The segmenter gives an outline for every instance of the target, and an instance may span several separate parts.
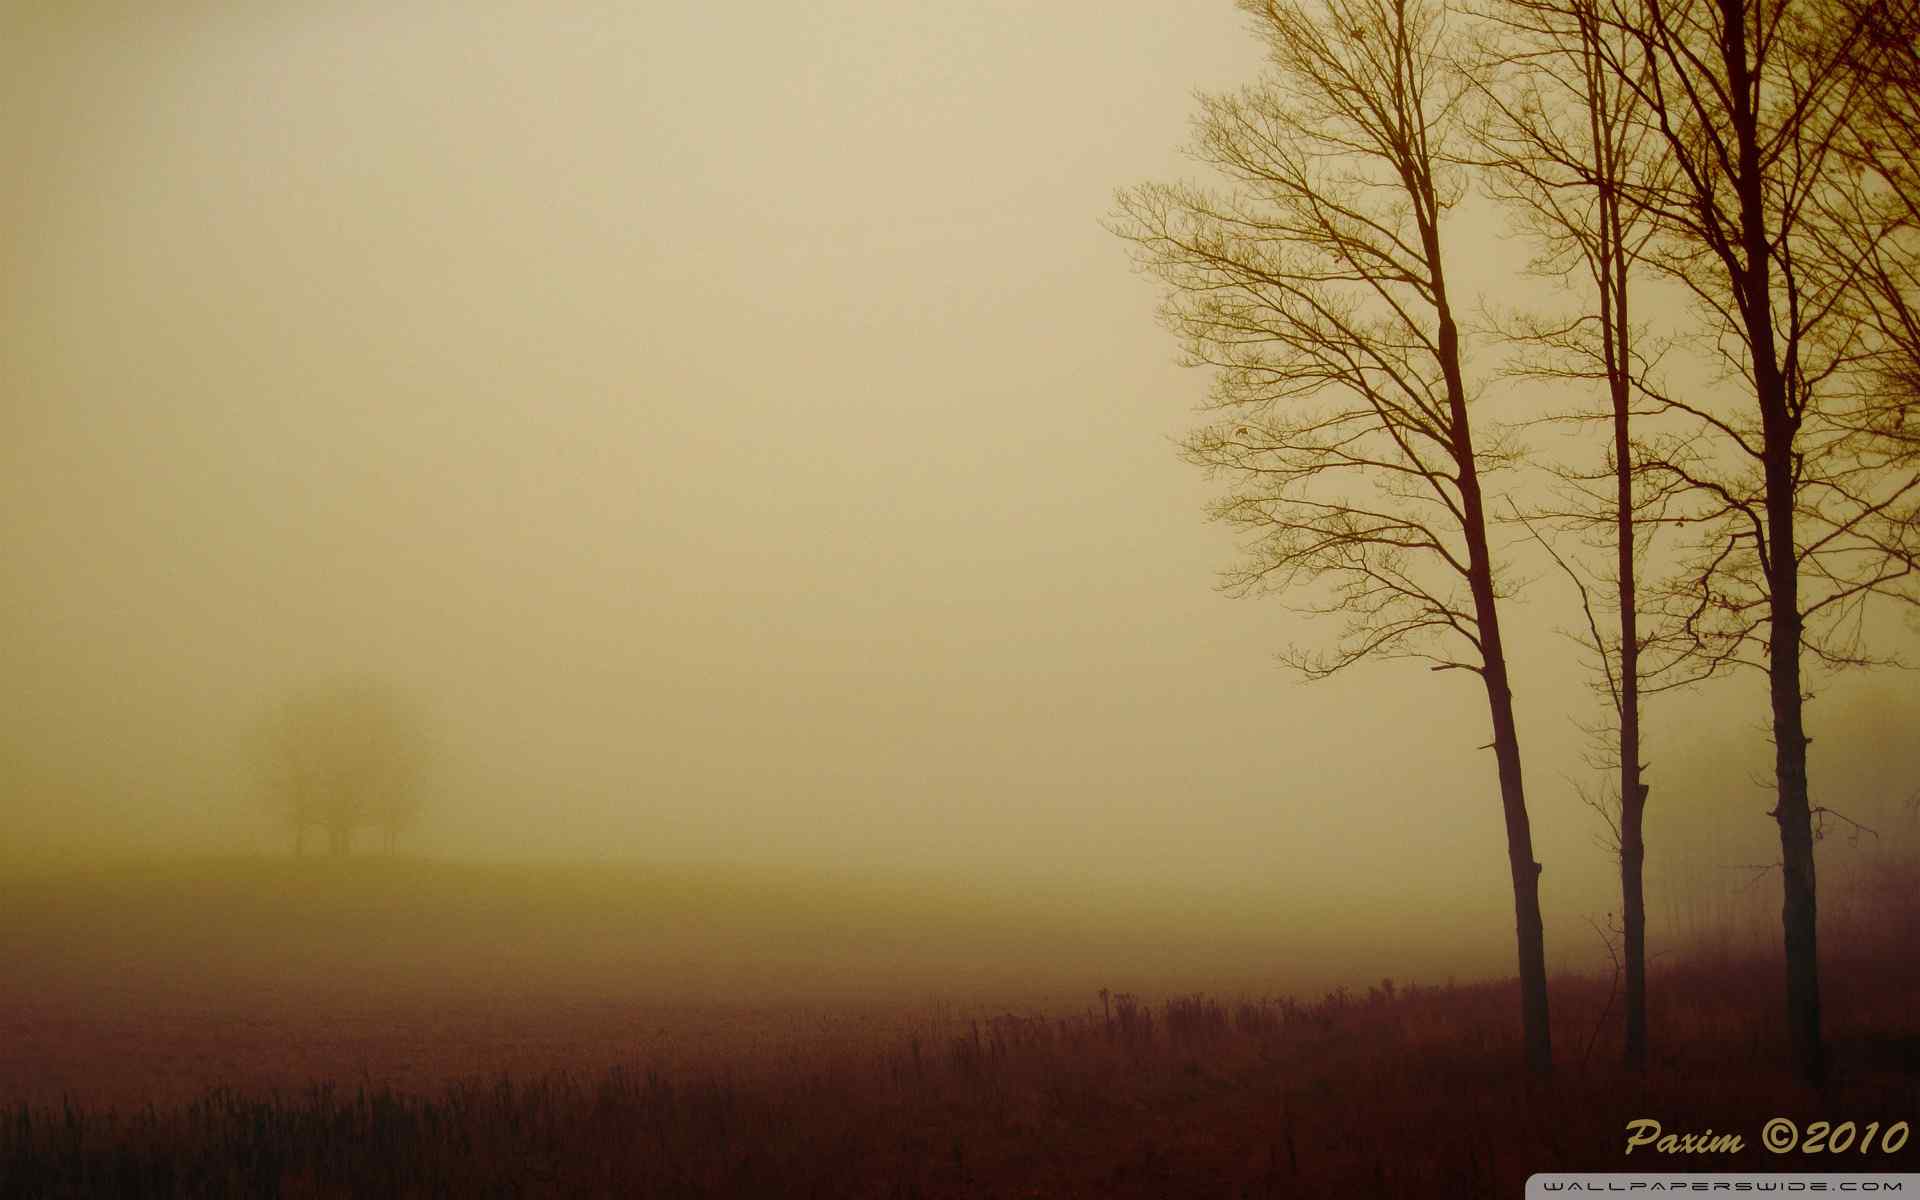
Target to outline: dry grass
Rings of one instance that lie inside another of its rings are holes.
[[[1660,961],[1652,985],[1655,1062],[1644,1078],[1622,1073],[1609,980],[1564,975],[1553,982],[1558,1072],[1545,1083],[1517,1071],[1517,995],[1511,982],[1433,987],[1382,982],[1305,997],[1111,992],[1014,1008],[901,1000],[846,1006],[775,1004],[756,994],[687,1009],[595,993],[572,1001],[511,990],[398,988],[339,978],[327,996],[248,994],[225,1009],[182,988],[157,993],[124,979],[129,995],[172,999],[126,1007],[27,987],[0,994],[8,1023],[0,1070],[0,1196],[124,1195],[713,1196],[1198,1196],[1387,1195],[1516,1196],[1527,1174],[1550,1169],[1916,1168],[1913,1146],[1898,1160],[1776,1158],[1756,1144],[1765,1119],[1920,1120],[1920,965],[1905,948],[1858,938],[1827,958],[1825,981],[1835,1074],[1823,1095],[1804,1090],[1783,1074],[1779,964],[1760,959],[1674,955]],[[1683,1162],[1621,1158],[1625,1121],[1648,1115],[1672,1129],[1742,1133],[1746,1152]],[[70,1101],[32,1085],[51,1074]]]

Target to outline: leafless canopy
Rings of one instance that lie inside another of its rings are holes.
[[[1703,532],[1686,570],[1668,591],[1665,609],[1724,660],[1769,667],[1776,548],[1768,518],[1768,458],[1790,445],[1783,490],[1792,497],[1794,607],[1805,649],[1833,666],[1877,661],[1862,638],[1865,607],[1874,596],[1911,600],[1920,540],[1920,460],[1896,436],[1910,419],[1910,400],[1888,405],[1883,388],[1887,322],[1898,310],[1874,301],[1872,284],[1893,249],[1895,221],[1884,197],[1868,198],[1854,164],[1877,104],[1857,63],[1871,52],[1868,23],[1837,24],[1841,9],[1823,0],[1784,0],[1776,4],[1723,4],[1697,0],[1600,0],[1599,21],[1616,35],[1601,43],[1610,72],[1630,88],[1663,148],[1663,171],[1635,177],[1628,196],[1662,231],[1649,258],[1690,291],[1706,319],[1722,378],[1746,385],[1732,394],[1778,398],[1761,404],[1719,403],[1718,389],[1686,394],[1640,382],[1661,409],[1691,420],[1703,436],[1669,448],[1643,468],[1660,489],[1687,496],[1688,511],[1676,518]],[[1741,39],[1741,53],[1724,53],[1728,37]]]
[[[1467,184],[1450,159],[1465,133],[1464,86],[1449,66],[1443,10],[1417,0],[1336,0],[1322,7],[1247,2],[1275,68],[1260,83],[1232,94],[1202,96],[1192,153],[1228,185],[1151,184],[1123,191],[1113,228],[1136,246],[1138,263],[1168,284],[1164,315],[1192,365],[1214,368],[1208,419],[1184,439],[1187,457],[1230,485],[1215,515],[1248,532],[1247,559],[1226,576],[1229,591],[1282,591],[1307,612],[1340,616],[1344,630],[1332,651],[1291,651],[1287,661],[1314,678],[1372,656],[1416,657],[1443,667],[1483,668],[1482,632],[1468,583],[1473,559],[1462,528],[1478,522],[1477,482],[1462,480],[1502,464],[1507,456],[1475,446],[1467,422],[1468,385],[1441,257],[1443,219]]]

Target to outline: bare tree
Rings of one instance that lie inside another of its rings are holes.
[[[294,830],[296,854],[304,851],[306,832],[313,827],[325,832],[330,855],[350,854],[355,831],[371,825],[384,831],[390,850],[395,838],[418,816],[426,757],[420,721],[396,694],[375,683],[356,681],[316,689],[291,698],[272,714],[266,725],[263,744],[272,798]]]
[[[1825,1077],[1819,999],[1813,815],[1808,786],[1803,652],[1835,666],[1872,661],[1860,638],[1863,607],[1875,596],[1895,595],[1912,572],[1911,515],[1920,480],[1889,465],[1863,414],[1856,383],[1867,347],[1857,307],[1858,269],[1821,230],[1823,206],[1848,168],[1839,146],[1862,112],[1862,89],[1847,64],[1865,41],[1859,27],[1835,31],[1820,0],[1596,0],[1599,21],[1613,34],[1598,43],[1606,67],[1640,104],[1645,125],[1663,144],[1661,173],[1632,180],[1628,199],[1660,227],[1657,263],[1691,292],[1718,346],[1723,373],[1745,400],[1721,404],[1725,391],[1659,397],[1667,411],[1692,418],[1702,436],[1645,468],[1686,491],[1694,506],[1687,518],[1706,531],[1686,585],[1671,596],[1689,627],[1715,656],[1759,667],[1769,680],[1783,882],[1789,1028],[1797,1070],[1811,1082]]]
[[[1551,1054],[1537,863],[1534,857],[1481,478],[1513,457],[1469,420],[1473,397],[1444,252],[1448,208],[1462,198],[1466,181],[1449,163],[1464,135],[1464,83],[1451,67],[1443,10],[1427,0],[1330,0],[1325,6],[1242,0],[1269,52],[1271,70],[1260,83],[1232,94],[1202,96],[1193,153],[1227,180],[1225,188],[1151,183],[1122,191],[1112,229],[1134,245],[1138,262],[1167,285],[1164,319],[1183,344],[1187,363],[1212,370],[1211,418],[1184,441],[1189,459],[1232,484],[1214,515],[1248,532],[1248,559],[1226,578],[1233,593],[1287,592],[1306,612],[1343,618],[1343,629],[1331,652],[1290,651],[1287,662],[1316,679],[1371,658],[1413,658],[1479,675],[1488,700],[1515,905],[1526,1062],[1536,1073],[1550,1070]]]
[[[1636,268],[1653,235],[1653,225],[1624,195],[1629,180],[1658,168],[1636,95],[1612,76],[1599,52],[1599,39],[1624,36],[1600,23],[1590,0],[1500,0],[1483,8],[1485,40],[1472,73],[1484,115],[1478,129],[1492,189],[1532,230],[1539,252],[1532,266],[1540,275],[1566,279],[1581,298],[1573,316],[1524,313],[1508,322],[1507,334],[1522,348],[1514,373],[1536,380],[1573,384],[1575,397],[1597,383],[1607,400],[1602,409],[1561,411],[1547,421],[1603,422],[1611,429],[1604,471],[1560,468],[1564,505],[1545,514],[1555,529],[1606,529],[1611,538],[1614,630],[1603,634],[1585,575],[1542,538],[1541,543],[1578,588],[1587,626],[1581,638],[1594,656],[1612,718],[1594,764],[1617,769],[1616,810],[1593,800],[1609,824],[1622,878],[1622,942],[1616,964],[1626,976],[1624,1056],[1629,1066],[1644,1070],[1647,1048],[1643,813],[1650,789],[1643,779],[1640,702],[1649,671],[1642,659],[1661,639],[1642,634],[1636,576],[1651,525],[1636,520],[1647,509],[1657,514],[1662,497],[1636,487],[1635,415],[1636,381],[1651,365],[1630,307]]]

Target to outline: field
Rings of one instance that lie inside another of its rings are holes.
[[[1511,982],[1457,982],[1435,974],[1334,983],[1276,969],[1229,969],[1260,958],[1261,921],[1221,909],[1180,914],[1204,939],[1153,924],[1157,898],[1092,919],[1068,892],[1015,903],[883,880],[825,882],[761,873],[228,860],[13,873],[0,884],[0,1195],[1288,1196],[1321,1194],[1511,1196],[1539,1169],[1915,1169],[1920,1152],[1778,1156],[1759,1146],[1768,1118],[1869,1124],[1920,1120],[1920,1038],[1911,905],[1882,906],[1868,931],[1829,931],[1824,979],[1834,1078],[1823,1093],[1800,1088],[1781,1071],[1780,970],[1764,953],[1693,948],[1657,960],[1651,990],[1656,1060],[1644,1079],[1618,1070],[1617,1005],[1609,976],[1564,974],[1553,981],[1557,1073],[1541,1082],[1517,1072],[1517,995]],[[1741,1134],[1739,1153],[1622,1157],[1626,1122],[1646,1116],[1670,1131]]]

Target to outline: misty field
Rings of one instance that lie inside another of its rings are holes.
[[[1913,1169],[1915,1151],[1825,1161],[1766,1153],[1757,1136],[1767,1118],[1893,1123],[1920,1117],[1920,965],[1908,951],[1912,908],[1882,909],[1868,931],[1831,938],[1826,979],[1835,1076],[1824,1094],[1800,1088],[1787,1072],[1778,962],[1721,947],[1681,949],[1657,959],[1651,991],[1655,1060],[1644,1080],[1621,1071],[1612,980],[1568,973],[1553,980],[1557,1073],[1545,1084],[1524,1077],[1512,981],[1379,980],[1305,991],[1257,991],[1207,959],[1153,953],[1168,931],[1073,917],[1063,902],[990,906],[936,890],[723,872],[231,860],[23,874],[6,880],[0,940],[0,1195],[1282,1196],[1333,1193],[1510,1196],[1538,1169]],[[1644,1116],[1673,1131],[1741,1133],[1739,1154],[1622,1159],[1625,1122]]]

